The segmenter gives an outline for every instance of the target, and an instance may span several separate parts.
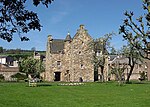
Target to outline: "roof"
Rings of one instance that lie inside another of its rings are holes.
[[[9,56],[4,55],[0,55],[0,58],[7,58]]]
[[[125,56],[113,55],[111,55],[109,56],[110,60],[109,58],[110,63],[115,64],[115,63],[124,64],[128,64],[129,63],[129,59]],[[140,64],[144,63],[139,60],[137,60],[136,63]]]
[[[72,39],[69,32],[68,33],[66,37],[65,41],[71,41]]]
[[[83,24],[82,23],[79,27],[79,29],[77,29],[77,31],[73,38],[74,39],[75,38],[82,33],[83,34],[84,32],[86,36],[92,39],[92,38],[88,33],[88,32],[85,28]]]
[[[63,51],[64,47],[64,40],[62,39],[53,39],[51,45],[50,49],[51,47],[51,53],[58,53]]]
[[[129,60],[128,58],[117,58],[116,61],[115,59],[113,63],[117,63],[124,64],[128,64]]]
[[[113,61],[116,57],[117,58],[118,55],[109,55],[109,61]]]

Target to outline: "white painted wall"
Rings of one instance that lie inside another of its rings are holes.
[[[2,64],[6,64],[6,58],[0,58],[0,63]]]

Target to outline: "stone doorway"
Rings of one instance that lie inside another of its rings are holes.
[[[54,81],[60,81],[61,79],[61,72],[54,72],[54,77],[55,77]]]

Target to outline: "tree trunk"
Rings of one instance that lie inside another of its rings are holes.
[[[101,78],[102,76],[101,81],[104,82],[104,66],[101,66]]]
[[[134,65],[129,67],[131,67],[131,68],[128,75],[127,76],[126,83],[129,83],[130,78],[132,74],[134,67]]]

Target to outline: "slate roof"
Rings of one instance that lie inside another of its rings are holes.
[[[109,55],[109,61],[113,61],[118,55]]]
[[[51,45],[50,44],[51,48],[51,53],[56,53],[63,52],[64,46],[64,40],[62,39],[53,39]]]
[[[66,37],[65,41],[71,41],[72,39],[69,33]]]

